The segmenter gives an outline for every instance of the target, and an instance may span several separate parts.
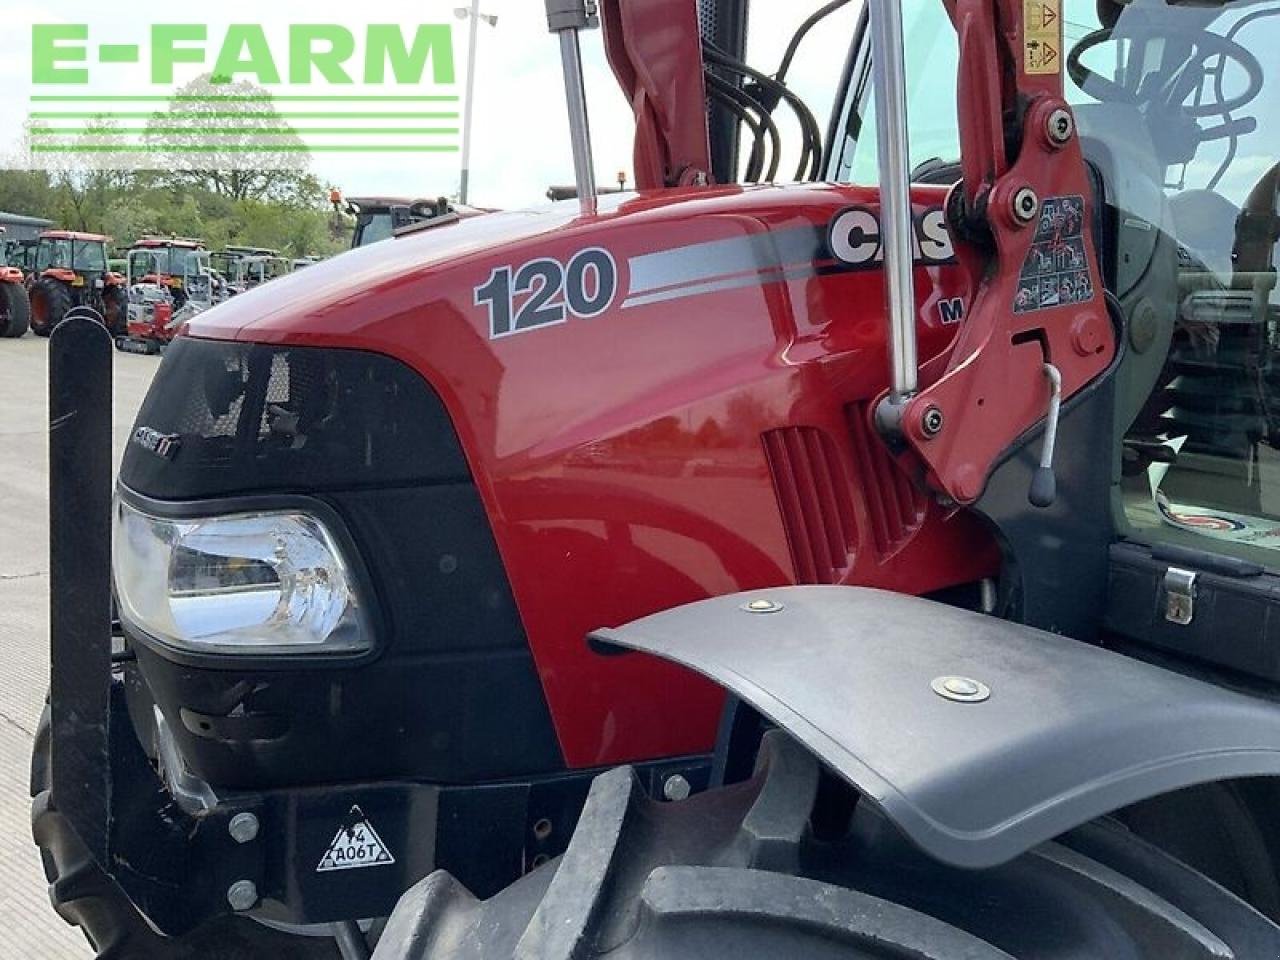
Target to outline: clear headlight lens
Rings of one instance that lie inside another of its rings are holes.
[[[189,519],[168,519],[146,515],[117,498],[114,511],[113,570],[122,617],[162,642],[193,651],[248,654],[291,653],[351,653],[369,649],[373,640],[351,570],[333,536],[318,518],[299,512],[264,512]]]

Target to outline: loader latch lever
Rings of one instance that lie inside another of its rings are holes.
[[[1061,405],[1062,387],[1062,378],[1060,372],[1053,364],[1045,363],[1043,368],[1050,385],[1051,392],[1039,465],[1033,476],[1028,497],[1031,504],[1040,508],[1050,507],[1056,499],[1056,479],[1053,468],[1053,460]]]

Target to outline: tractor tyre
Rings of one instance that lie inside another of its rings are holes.
[[[127,291],[121,286],[106,287],[102,294],[103,315],[104,325],[113,337],[121,337],[126,335],[128,331],[129,297]]]
[[[51,278],[42,278],[33,285],[29,293],[31,312],[30,329],[39,336],[48,337],[61,322],[73,305],[73,299],[70,289],[61,281]]]
[[[99,960],[261,960],[342,960],[334,941],[326,937],[293,936],[242,917],[224,916],[209,921],[181,937],[169,938],[154,932],[121,889],[98,865],[72,828],[50,803],[50,713],[47,704],[38,726],[32,757],[31,781],[33,837],[40,851],[52,906],[66,922],[80,928]]]
[[[744,960],[1101,960],[1223,960],[1280,956],[1280,928],[1234,895],[1111,820],[1096,821],[991,870],[949,868],[916,850],[875,808],[822,770],[812,755],[777,730],[767,734],[753,778],[669,804],[649,799],[630,768],[618,768],[596,778],[566,853],[491,898],[480,902],[443,870],[421,881],[401,899],[378,944],[373,960]]]
[[[22,337],[29,329],[31,314],[30,301],[25,287],[20,283],[0,282],[0,337],[16,339]]]

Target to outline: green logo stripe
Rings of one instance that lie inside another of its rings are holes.
[[[98,128],[52,128],[36,127],[30,129],[30,135],[38,137],[155,135],[159,134],[178,135],[197,135],[202,137],[254,135],[259,136],[316,135],[367,135],[372,136],[395,135],[455,135],[460,132],[458,128],[371,127],[311,127],[289,128],[233,127],[194,131],[189,127],[160,127],[112,128],[105,130]]]
[[[331,96],[309,95],[273,95],[234,94],[230,95],[178,95],[172,96],[152,95],[31,95],[31,102],[66,102],[70,103],[89,102],[229,102],[261,103],[266,102],[406,102],[427,103],[431,102],[450,103],[459,101],[459,96],[377,95],[339,95]]]
[[[243,120],[259,116],[275,119],[368,120],[392,119],[396,120],[423,119],[441,120],[458,119],[458,113],[418,112],[339,112],[327,111],[274,113],[269,115],[248,113],[243,111],[231,112],[216,111],[202,112],[177,111],[135,112],[57,112],[39,111],[28,114],[31,120],[160,119],[220,119]]]
[[[175,152],[250,153],[267,154],[285,152],[348,152],[445,153],[458,152],[459,148],[454,145],[419,145],[401,144],[381,145],[371,144],[349,145],[305,145],[295,144],[273,145],[207,144],[176,144],[155,148],[127,145],[92,145],[46,144],[32,144],[31,149],[32,153],[130,153],[147,154]]]

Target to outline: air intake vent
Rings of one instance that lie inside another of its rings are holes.
[[[792,427],[764,433],[763,439],[793,560],[797,582],[803,584],[827,584],[839,582],[853,563],[857,534],[849,481],[831,437],[818,428]]]
[[[863,491],[876,548],[882,558],[895,552],[912,536],[922,523],[927,509],[927,498],[895,462],[879,437],[873,435],[868,419],[867,408],[860,404],[846,408],[859,481]]]

